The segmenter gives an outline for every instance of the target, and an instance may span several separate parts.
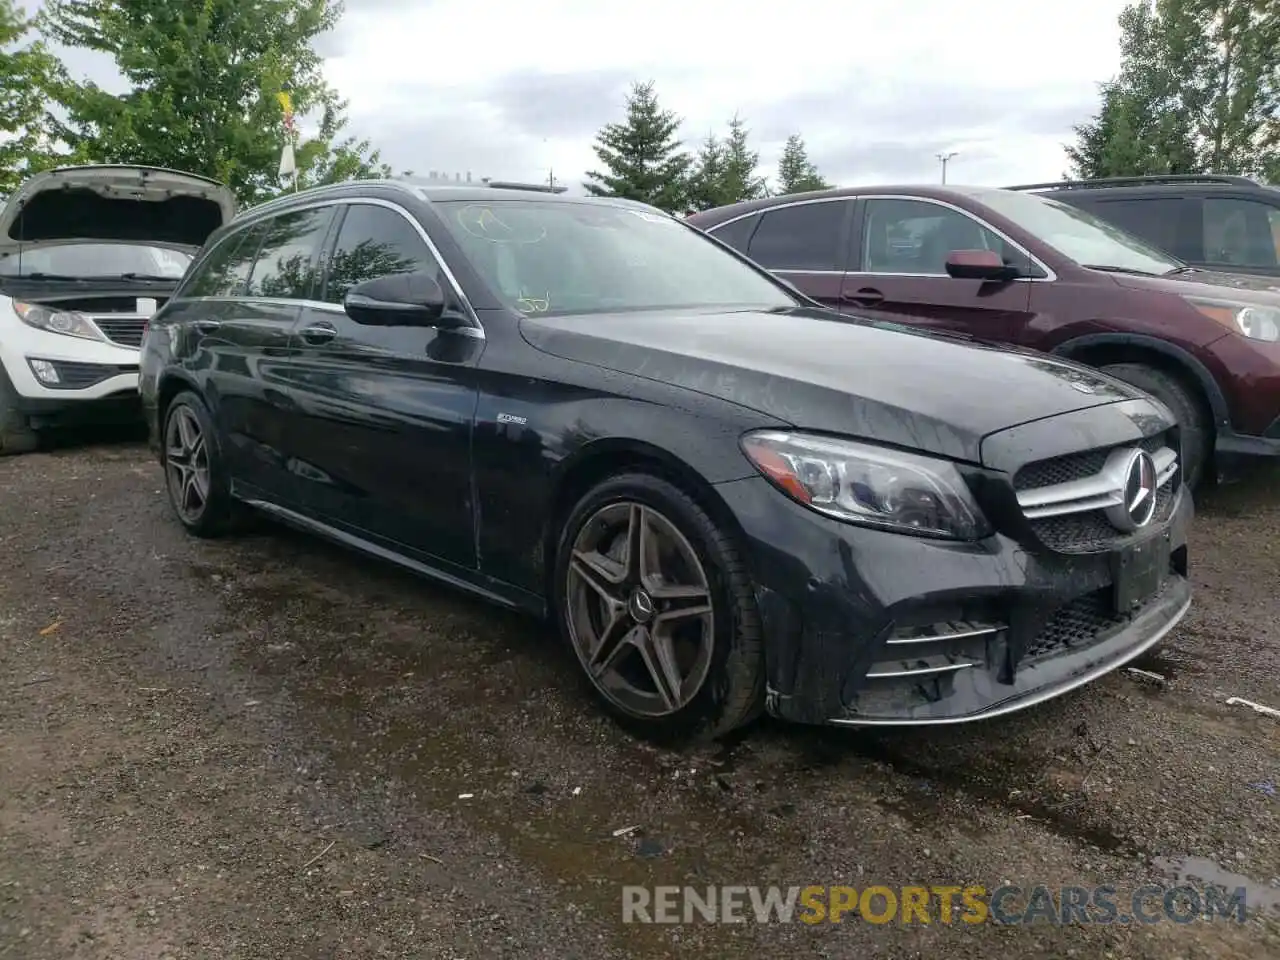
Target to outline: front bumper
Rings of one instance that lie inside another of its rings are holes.
[[[0,318],[0,361],[13,388],[17,408],[37,426],[136,419],[138,412],[138,350],[110,343],[80,339],[29,328],[14,318]],[[46,370],[51,367],[57,371],[57,382],[42,381],[37,375],[33,360]]]
[[[1193,511],[1189,494],[1177,493],[1167,520],[1152,531],[1169,549],[1169,569],[1162,591],[1126,616],[1113,614],[1113,554],[1033,551],[1001,533],[974,544],[930,540],[857,527],[825,518],[786,499],[761,477],[724,483],[716,487],[742,525],[748,542],[766,645],[769,713],[792,721],[849,725],[901,725],[951,723],[982,719],[1029,707],[1078,687],[1138,656],[1175,626],[1190,606],[1186,535]]]

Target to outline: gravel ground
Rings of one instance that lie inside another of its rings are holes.
[[[135,441],[0,460],[0,958],[650,958],[679,956],[1252,958],[1280,955],[1280,836],[1280,722],[1225,701],[1232,696],[1280,706],[1280,502],[1275,474],[1213,492],[1200,504],[1192,545],[1197,598],[1187,622],[1142,666],[1169,678],[1162,688],[1119,673],[1050,705],[985,723],[923,732],[866,734],[761,723],[733,745],[713,751],[664,752],[631,740],[598,714],[567,655],[541,627],[326,544],[272,527],[230,542],[190,540],[166,511],[159,470]],[[1170,885],[1184,875],[1246,888],[1253,914],[1246,922],[1058,925],[874,924],[622,924],[621,884],[736,884],[1113,885],[1123,893],[1148,881]]]

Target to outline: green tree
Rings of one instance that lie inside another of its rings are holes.
[[[724,147],[724,188],[727,195],[733,198],[730,202],[739,202],[768,196],[768,186],[765,178],[757,175],[759,164],[759,153],[749,148],[749,132],[740,116],[736,113],[731,120]]]
[[[1071,156],[1077,173],[1108,175],[1177,172],[1204,172],[1264,175],[1280,161],[1280,6],[1273,0],[1137,0],[1120,14],[1122,66],[1119,76],[1103,86],[1101,111],[1092,121],[1077,128],[1077,143]]]
[[[815,165],[809,160],[803,139],[797,134],[792,134],[787,139],[778,166],[778,194],[787,194],[830,189],[832,185],[820,175]]]
[[[725,191],[726,156],[724,143],[713,133],[709,133],[692,164],[688,181],[688,206],[694,210],[707,210],[733,202]]]
[[[175,3],[164,0],[50,0],[38,19],[47,36],[68,46],[96,51],[111,58],[132,89],[123,95],[113,94],[90,82],[65,81],[56,92],[68,118],[57,131],[79,162],[127,162],[173,167],[213,177],[231,185],[243,203],[253,203],[279,192],[278,164],[284,142],[283,113],[277,94],[288,88],[298,118],[319,117],[319,129],[296,146],[299,186],[336,179],[387,175],[389,171],[364,141],[336,139],[344,126],[345,104],[323,78],[321,60],[313,45],[317,36],[335,26],[342,12],[341,0],[204,0],[198,3]]]
[[[624,122],[607,124],[598,134],[593,148],[605,172],[591,171],[586,176],[585,189],[594,196],[618,196],[647,203],[670,212],[684,209],[688,202],[689,175],[693,161],[678,136],[682,120],[673,112],[662,109],[651,82],[633,84],[626,103],[626,116]]]
[[[32,174],[55,164],[56,152],[47,131],[51,122],[47,107],[48,94],[60,65],[39,40],[25,43],[34,23],[25,12],[11,0],[0,0],[0,196],[7,195]]]

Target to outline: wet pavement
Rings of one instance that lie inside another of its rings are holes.
[[[375,957],[449,958],[866,957],[1280,957],[1280,721],[1227,698],[1280,707],[1280,489],[1275,474],[1213,492],[1199,504],[1192,542],[1196,600],[1188,620],[1139,666],[1164,680],[1120,672],[1056,702],[984,723],[923,731],[862,733],[762,723],[722,748],[676,751],[635,742],[599,714],[571,657],[543,627],[312,538],[271,526],[230,541],[188,539],[167,512],[158,469],[139,444],[125,441],[0,461],[0,958]],[[834,923],[622,923],[622,885],[925,887],[1116,887],[1119,903],[1142,884],[1245,887],[1246,922],[964,924],[874,923],[853,912]]]

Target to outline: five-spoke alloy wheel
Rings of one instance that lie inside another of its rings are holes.
[[[617,717],[648,731],[720,735],[754,717],[762,695],[762,659],[759,646],[759,626],[744,569],[735,547],[690,497],[660,478],[637,474],[606,482],[586,495],[571,514],[560,543],[558,594],[563,630],[591,683]]]
[[[214,537],[229,532],[242,517],[244,509],[232,499],[213,419],[199,397],[195,393],[183,391],[176,396],[165,410],[161,437],[167,490],[172,509],[187,530],[199,536]]]

